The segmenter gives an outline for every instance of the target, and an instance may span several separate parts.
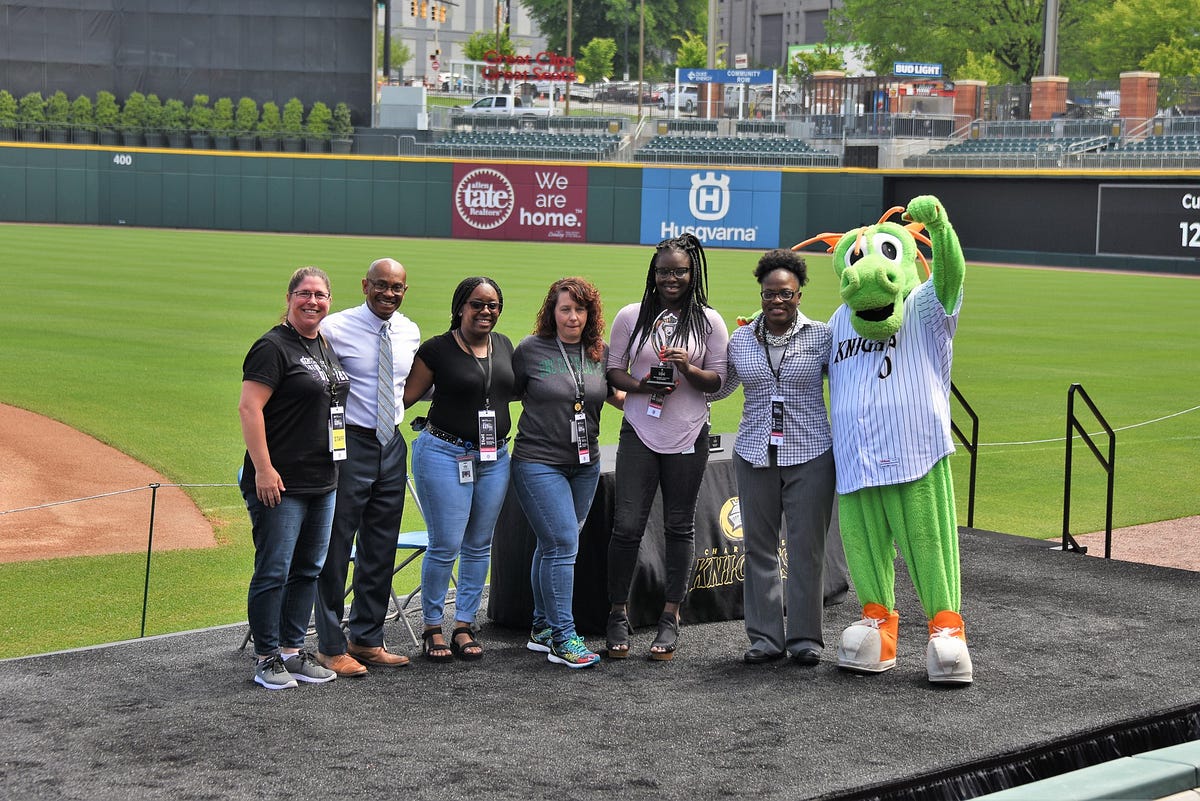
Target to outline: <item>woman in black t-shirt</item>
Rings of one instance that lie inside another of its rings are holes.
[[[506,495],[509,477],[508,435],[511,425],[509,407],[514,385],[512,341],[493,330],[503,309],[503,295],[493,280],[482,276],[463,279],[452,297],[450,331],[425,341],[419,348],[405,386],[404,401],[406,408],[419,400],[433,387],[433,395],[425,426],[412,445],[412,470],[429,534],[429,546],[422,563],[421,596],[424,622],[423,653],[432,661],[481,659],[483,652],[472,631],[488,571],[493,530]],[[454,626],[448,643],[442,629],[445,600],[455,559],[459,564]]]
[[[248,619],[258,661],[253,680],[269,689],[296,687],[298,681],[321,683],[337,678],[302,649],[329,540],[337,483],[336,457],[344,455],[343,411],[350,382],[318,328],[329,310],[331,298],[328,275],[316,267],[304,267],[294,273],[289,283],[285,319],[256,341],[245,358],[239,412],[246,451],[239,485],[251,517],[256,563],[248,591]]]

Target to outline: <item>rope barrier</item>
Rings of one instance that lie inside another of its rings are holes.
[[[1194,407],[1153,419],[1136,423],[1112,429],[1116,432],[1129,430],[1157,423],[1192,412],[1200,410],[1200,405]],[[980,443],[980,447],[1003,447],[1047,444],[1059,442],[1065,442],[1065,436],[1047,439],[1009,442]],[[1098,436],[1104,432],[1093,432],[1090,436]],[[1083,435],[1077,435],[1072,439],[1079,439]]]
[[[232,483],[188,484],[163,484],[150,484],[143,487],[137,487],[71,499],[50,502],[42,504],[6,510],[0,510],[0,516],[21,512],[40,510],[57,506],[105,498],[120,495],[166,487],[182,488],[197,487],[235,487],[239,485]]]

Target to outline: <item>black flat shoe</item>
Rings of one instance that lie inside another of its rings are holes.
[[[781,659],[785,654],[781,652],[769,652],[756,648],[751,648],[746,651],[743,656],[743,661],[747,664],[763,664]]]
[[[820,661],[820,654],[816,649],[808,648],[800,650],[791,657],[793,662],[803,667],[812,667],[818,665]]]

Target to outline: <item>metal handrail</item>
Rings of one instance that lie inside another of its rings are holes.
[[[971,419],[972,423],[970,437],[965,436],[960,427],[951,419],[951,428],[953,433],[970,455],[969,487],[967,524],[968,528],[974,528],[974,518],[978,451],[979,441],[979,417],[953,382],[951,382],[951,393]]]
[[[1069,550],[1079,553],[1087,553],[1087,546],[1080,546],[1069,532],[1071,493],[1073,440],[1073,431],[1077,431],[1080,437],[1088,446],[1107,474],[1105,541],[1105,559],[1111,559],[1112,520],[1115,468],[1115,433],[1081,385],[1077,383],[1071,385],[1068,393],[1064,483],[1063,525],[1061,547],[1063,551]],[[1074,412],[1074,399],[1076,394],[1080,395],[1109,437],[1109,444],[1107,460],[1101,453],[1090,435],[1083,428]]]

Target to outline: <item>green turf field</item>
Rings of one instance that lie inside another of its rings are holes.
[[[446,328],[452,289],[465,275],[490,274],[503,289],[506,305],[498,329],[516,341],[528,331],[548,283],[565,274],[583,274],[600,286],[609,319],[620,306],[639,299],[651,248],[642,247],[338,237],[47,226],[0,225],[4,291],[9,305],[0,321],[6,379],[0,386],[0,401],[49,415],[111,444],[185,485],[230,483],[243,450],[236,411],[242,357],[255,338],[276,322],[284,307],[285,282],[296,267],[312,263],[329,271],[335,311],[361,302],[359,279],[372,259],[391,255],[407,265],[411,287],[403,309],[428,336]],[[1081,383],[1118,433],[1115,526],[1200,514],[1194,478],[1200,453],[1200,341],[1189,328],[1200,312],[1200,279],[970,265],[956,347],[954,381],[981,417],[976,527],[1045,538],[1061,533],[1066,396],[1072,382]],[[0,565],[0,657],[138,636],[145,553]],[[234,487],[198,487],[189,491],[217,528],[220,548],[155,555],[146,633],[173,631],[245,619],[245,592],[252,561],[245,510]],[[758,308],[753,251],[710,251],[710,300],[727,321]],[[1072,533],[1102,530],[1104,477],[1085,447],[1077,444]],[[809,254],[810,276],[801,311],[826,320],[839,301],[827,256]],[[740,411],[739,394],[713,407],[713,431],[735,431]],[[967,456],[962,450],[955,458],[960,523],[966,524]],[[606,408],[602,442],[615,442],[619,413]]]

